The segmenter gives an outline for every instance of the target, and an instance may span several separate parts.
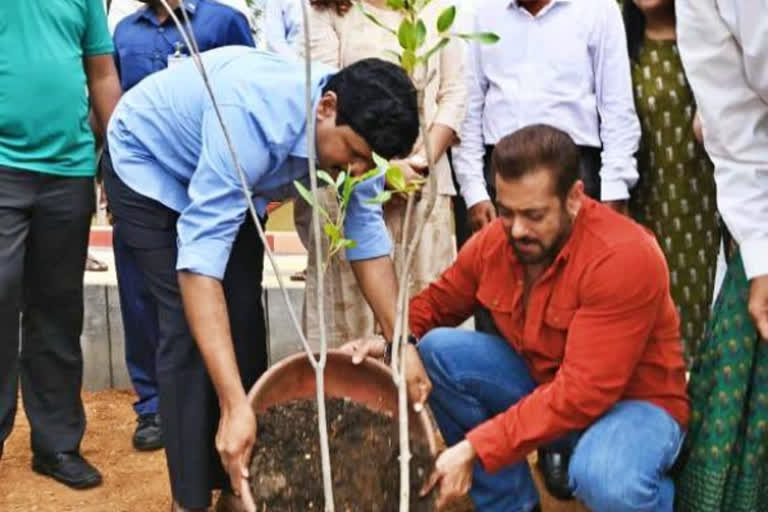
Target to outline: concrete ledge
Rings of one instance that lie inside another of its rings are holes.
[[[110,267],[107,272],[86,272],[84,295],[84,322],[81,340],[84,362],[84,390],[95,391],[113,388],[131,388],[132,384],[126,369],[124,333],[113,258],[111,248],[92,246],[91,253]],[[265,261],[263,301],[267,317],[267,334],[271,364],[303,348],[292,324],[285,301],[277,283],[277,278],[269,263]],[[283,279],[288,289],[288,294],[297,316],[301,320],[304,289],[303,282],[291,282],[288,276],[304,268],[306,257],[299,255],[281,255],[277,257]],[[111,241],[111,230],[108,237]]]
[[[100,285],[85,286],[85,309],[83,333],[81,339],[84,363],[83,387],[87,391],[96,391],[113,388],[131,388],[132,384],[125,364],[125,346],[119,298],[116,285]],[[269,344],[270,364],[302,349],[301,343],[292,323],[281,291],[277,288],[268,288],[264,290],[263,299],[267,316],[267,337]],[[300,321],[304,292],[303,288],[295,287],[288,289],[290,300]]]

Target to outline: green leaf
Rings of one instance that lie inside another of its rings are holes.
[[[381,22],[373,15],[367,11],[365,9],[362,4],[359,0],[356,4],[357,8],[362,12],[362,14],[376,25],[390,33],[397,36],[397,32],[391,28],[385,25]]]
[[[417,62],[417,58],[415,52],[411,50],[404,50],[400,61],[401,67],[405,70],[408,75],[412,74],[415,68]]]
[[[405,50],[414,51],[417,47],[418,38],[417,27],[407,19],[404,19],[400,24],[397,35],[400,46]]]
[[[394,10],[398,10],[402,9],[405,5],[405,0],[387,0],[387,6],[392,9]]]
[[[303,184],[296,180],[293,181],[295,187],[304,200],[312,207],[317,207],[314,196],[312,194]]]
[[[403,191],[406,186],[406,181],[403,172],[401,168],[393,165],[387,169],[386,178],[387,183],[396,191]]]
[[[442,11],[442,12],[438,18],[437,23],[437,29],[439,33],[443,33],[450,29],[454,22],[456,14],[456,6],[451,6]]]
[[[334,224],[330,222],[326,222],[323,226],[324,232],[328,236],[330,240],[335,241],[341,238],[341,232],[339,228]]]
[[[324,218],[329,219],[329,215],[325,209],[317,204],[314,197],[310,191],[303,186],[303,184],[296,180],[293,181],[295,187],[304,200],[312,207],[318,209],[319,212]]]
[[[342,243],[345,249],[346,248],[353,248],[357,246],[357,242],[355,240],[349,239],[342,239]]]
[[[336,181],[335,186],[337,190],[341,188],[345,180],[347,175],[346,172],[342,171],[338,174]]]
[[[355,184],[363,182],[368,180],[379,175],[381,172],[378,168],[374,168],[359,176],[355,178],[354,177],[355,183]]]
[[[482,44],[494,44],[498,42],[500,38],[497,34],[490,32],[479,32],[481,33],[461,34],[456,34],[456,36],[463,39],[468,40],[476,41]]]
[[[424,20],[419,19],[416,25],[416,49],[421,48],[424,44],[427,34],[427,30],[426,26],[423,21]]]
[[[317,177],[331,186],[335,188],[336,187],[336,183],[333,179],[327,172],[322,170],[318,170],[317,173]]]
[[[388,160],[377,154],[378,153],[372,152],[372,158],[377,168],[381,172],[386,172],[390,165]]]
[[[444,47],[450,42],[450,38],[442,38],[437,44],[423,55],[420,59],[422,62],[426,63],[435,53],[439,51]]]
[[[385,190],[380,193],[374,198],[365,201],[366,204],[381,204],[385,203],[391,199],[392,195],[392,191]]]

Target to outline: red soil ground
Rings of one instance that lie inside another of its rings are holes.
[[[167,512],[170,508],[169,488],[163,452],[139,453],[132,449],[131,438],[135,425],[135,418],[131,405],[134,398],[131,391],[113,390],[95,393],[83,393],[88,425],[81,452],[102,471],[104,482],[99,488],[83,491],[74,491],[48,478],[39,476],[31,470],[31,453],[29,447],[29,425],[22,409],[18,412],[14,431],[6,442],[3,458],[0,462],[0,512]],[[588,512],[574,502],[560,503],[543,496],[544,512]]]

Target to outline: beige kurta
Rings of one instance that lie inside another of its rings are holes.
[[[400,51],[396,37],[368,20],[356,7],[341,17],[333,11],[313,9],[310,16],[312,58],[337,67],[343,67],[365,58],[373,57],[394,60],[390,52]],[[452,181],[449,163],[446,155],[442,155],[436,164],[438,183],[438,195],[433,213],[428,220],[412,267],[410,293],[417,293],[438,276],[455,258],[454,232],[450,197],[456,194]],[[325,282],[325,303],[329,346],[337,346],[348,340],[373,333],[375,328],[374,317],[361,292],[348,262],[342,256],[334,258],[327,267]],[[428,74],[431,79],[425,88],[423,114],[429,124],[438,123],[449,127],[458,135],[465,113],[466,91],[464,71],[464,45],[459,41],[452,41],[430,60]],[[304,324],[308,339],[316,347],[319,339],[315,293],[317,287],[313,244],[310,242],[304,313]],[[421,15],[428,28],[428,37],[425,47],[430,49],[438,40],[435,27],[437,18],[444,8],[452,4],[444,0],[433,0]],[[386,207],[385,220],[396,245],[397,251],[404,208]],[[372,13],[384,24],[396,30],[402,18],[397,12],[372,6],[366,3],[366,10]],[[298,201],[296,210],[297,228],[307,234],[311,212],[303,201]],[[330,211],[335,211],[336,199],[328,190],[322,192],[322,201]],[[416,209],[416,215],[424,215],[427,197],[423,197]],[[413,153],[423,155],[423,145],[419,139]],[[311,242],[311,237],[301,237]]]

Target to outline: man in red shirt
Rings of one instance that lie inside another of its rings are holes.
[[[496,146],[492,159],[496,185],[499,217],[470,239],[461,251],[456,262],[437,281],[411,300],[410,328],[419,345],[408,347],[409,392],[417,407],[427,399],[449,447],[439,458],[427,489],[439,483],[441,503],[470,492],[478,510],[507,512],[535,510],[539,500],[525,457],[538,447],[567,438],[575,443],[568,470],[568,483],[574,495],[594,511],[673,511],[674,485],[666,474],[680,449],[689,415],[678,317],[669,292],[668,270],[661,251],[650,234],[632,220],[585,196],[579,176],[579,150],[567,134],[550,126],[534,125],[502,138]],[[500,336],[452,328],[469,317],[477,305],[489,309]],[[382,350],[370,340],[347,348],[370,353]]]

